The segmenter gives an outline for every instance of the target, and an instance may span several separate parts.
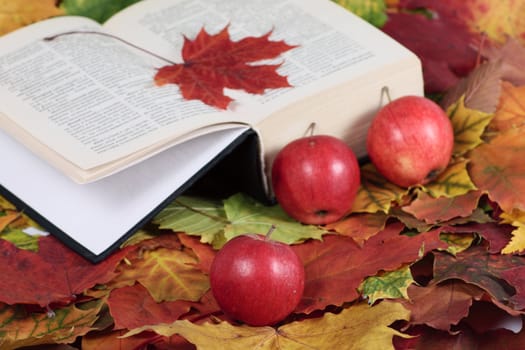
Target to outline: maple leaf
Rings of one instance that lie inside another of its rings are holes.
[[[47,313],[28,313],[23,307],[18,305],[12,306],[0,305],[0,348],[7,350],[16,349],[27,346],[34,346],[46,344],[62,344],[74,342],[77,337],[84,335],[93,329],[93,325],[98,319],[98,314],[103,306],[103,302],[99,300],[81,308],[74,304],[53,310],[55,316],[49,317]]]
[[[365,241],[372,236],[380,232],[385,227],[388,216],[381,212],[379,213],[355,213],[333,223],[325,225],[326,230],[332,230],[340,234],[351,237],[355,242],[362,246]]]
[[[424,192],[419,192],[416,198],[409,204],[402,207],[402,210],[415,216],[417,219],[422,220],[429,224],[435,224],[447,221],[457,217],[469,217],[477,207],[481,194],[479,191],[470,191],[465,194],[450,198],[444,197],[435,198]]]
[[[397,270],[378,274],[378,275],[369,277],[364,280],[360,286],[359,289],[364,298],[368,299],[369,304],[373,304],[380,299],[389,299],[408,298],[407,290],[414,281],[409,266],[407,265]]]
[[[0,0],[0,35],[4,34],[19,28],[49,17],[61,15],[64,13],[62,9],[56,7],[56,0],[28,0],[22,1]]]
[[[451,325],[456,325],[461,320],[468,315],[470,307],[474,300],[480,300],[484,294],[483,290],[473,285],[456,280],[453,280],[440,284],[433,283],[424,287],[418,286],[414,284],[409,287],[407,292],[409,301],[404,303],[405,307],[411,311],[411,318],[410,322],[413,324],[426,324],[436,329],[450,331]]]
[[[423,187],[423,189],[434,197],[444,197],[451,198],[463,195],[471,191],[476,189],[469,176],[467,169],[467,161],[463,159],[455,159],[448,166],[435,180]]]
[[[453,155],[462,155],[478,146],[482,141],[481,137],[492,118],[493,114],[471,109],[464,106],[464,96],[458,101],[449,107],[446,114],[448,114],[454,129],[454,142]]]
[[[525,95],[525,86],[515,86],[507,82],[503,82],[502,87],[502,92],[498,107],[489,126],[491,130],[502,132],[512,128],[521,128],[525,123],[525,105],[523,102]]]
[[[510,37],[503,45],[485,45],[482,49],[481,54],[489,60],[489,62],[495,62],[499,64],[501,68],[501,78],[506,81],[514,85],[525,85],[525,46],[515,38]]]
[[[199,236],[202,243],[210,243],[217,247],[217,236],[224,232],[224,226],[228,222],[222,201],[205,198],[186,196],[180,196],[160,212],[153,220],[154,223],[158,224],[161,229],[170,229],[176,232],[184,232],[189,235],[194,235]]]
[[[388,22],[381,29],[386,33],[414,52],[422,60],[425,93],[441,93],[457,84],[460,79],[468,74],[475,66],[477,58],[477,52],[470,46],[478,37],[469,31],[467,26],[462,23],[442,17],[431,18],[418,14],[400,12],[389,14]]]
[[[140,259],[133,260],[132,265],[121,265],[120,274],[112,280],[113,286],[132,285],[136,281],[145,287],[156,302],[181,300],[194,301],[198,301],[209,288],[209,279],[195,266],[198,262],[194,256],[182,251],[160,247],[153,250],[144,252]]]
[[[352,301],[359,297],[358,288],[362,281],[367,277],[376,275],[380,270],[393,271],[405,264],[413,263],[421,258],[427,252],[437,248],[446,249],[446,244],[439,239],[439,232],[431,232],[411,237],[399,234],[405,226],[398,222],[387,225],[385,229],[370,238],[360,247],[349,237],[338,235],[328,235],[323,237],[323,241],[309,241],[300,245],[292,246],[302,261],[305,267],[305,288],[302,300],[295,312],[310,313],[317,309],[323,309],[329,305],[341,305],[345,302]]]
[[[113,279],[116,275],[115,271],[117,263],[127,254],[128,248],[118,251],[99,264],[94,265],[60,243],[53,236],[44,236],[39,238],[39,249],[38,253],[19,249],[9,242],[0,239],[0,262],[0,273],[2,277],[0,281],[0,301],[11,305],[16,304],[36,304],[45,307],[53,303],[67,303],[76,298],[76,294],[81,293],[97,284],[103,284]]]
[[[259,37],[247,37],[235,42],[230,39],[227,25],[222,30],[210,36],[203,27],[194,40],[185,37],[182,52],[183,63],[176,63],[160,68],[154,77],[155,83],[159,86],[167,84],[177,84],[184,98],[188,100],[197,99],[209,105],[223,109],[227,108],[232,99],[224,94],[224,88],[240,89],[253,94],[263,94],[266,89],[275,88],[290,87],[287,78],[278,74],[277,70],[282,64],[251,64],[258,61],[275,58],[282,53],[296,47],[287,44],[283,41],[270,41],[271,31]]]
[[[145,287],[139,284],[132,285],[112,290],[107,301],[110,311],[115,323],[114,329],[132,329],[141,327],[150,324],[167,323],[171,323],[190,310],[191,303],[184,301],[176,301],[157,303],[151,296]]]
[[[268,206],[261,203],[246,195],[240,193],[227,198],[224,202],[225,212],[230,224],[226,225],[224,232],[226,239],[229,240],[239,235],[250,233],[266,234],[273,225],[275,228],[272,232],[272,240],[278,241],[289,244],[302,242],[308,239],[321,239],[322,235],[326,233],[326,229],[313,225],[304,225],[291,218],[279,205]]]
[[[374,213],[379,212],[388,213],[393,203],[400,201],[408,192],[408,190],[397,186],[393,184],[384,178],[371,163],[367,163],[360,168],[361,178],[361,183],[352,208],[352,212],[359,212]]]
[[[501,93],[501,83],[503,75],[502,60],[493,60],[495,61],[485,62],[469,73],[467,77],[461,79],[457,84],[447,91],[439,103],[446,111],[454,104],[459,104],[461,99],[463,99],[464,108],[471,109],[486,113],[494,113],[497,107],[499,101],[499,97]]]
[[[184,246],[191,249],[198,259],[198,264],[193,265],[200,269],[200,270],[209,275],[210,268],[216,253],[216,252],[210,245],[201,243],[196,237],[192,237],[185,234],[180,234],[177,236],[183,245]]]
[[[523,136],[525,129],[524,127],[510,129],[495,136],[489,143],[480,145],[469,153],[470,162],[469,165],[469,173],[474,183],[478,189],[487,193],[490,199],[498,204],[504,212],[510,212],[514,209],[525,211],[525,163],[521,160],[525,159],[525,139]]]
[[[319,239],[327,231],[314,225],[304,225],[289,217],[279,205],[267,206],[242,193],[237,193],[222,201],[211,200],[192,197],[181,197],[165,209],[155,218],[155,222],[159,224],[161,228],[167,228],[190,235],[200,236],[203,243],[211,243],[217,250],[227,241],[241,234],[252,233],[266,234],[274,224],[275,229],[272,233],[272,239],[289,244],[298,243],[310,238]]]
[[[409,8],[425,8],[430,9],[437,13],[440,18],[445,18],[450,21],[460,22],[466,25],[472,33],[484,33],[490,39],[494,41],[503,41],[509,36],[523,40],[525,31],[525,21],[522,14],[525,13],[525,4],[511,0],[466,0],[462,1],[448,0],[435,1],[431,0],[404,0],[402,6]]]
[[[512,232],[512,237],[510,241],[501,251],[502,254],[521,253],[525,252],[525,212],[514,210],[510,213],[502,213],[500,216],[501,222],[514,226],[515,228]]]
[[[446,253],[434,252],[434,281],[437,283],[447,280],[454,279],[459,279],[467,283],[473,284],[486,291],[497,305],[503,308],[512,314],[525,308],[525,289],[523,275],[525,272],[525,258],[511,255],[490,254],[485,247],[481,246],[472,247],[465,251],[458,254],[454,257]]]
[[[383,302],[371,307],[366,304],[358,304],[345,309],[338,314],[326,313],[321,317],[292,322],[275,329],[271,327],[265,327],[235,326],[226,322],[197,324],[182,320],[170,324],[147,326],[128,332],[126,336],[137,334],[145,330],[152,330],[161,335],[168,336],[175,334],[180,334],[199,348],[225,348],[233,350],[240,349],[294,349],[305,348],[305,343],[311,349],[339,349],[358,350],[393,349],[392,342],[393,336],[407,336],[388,326],[395,321],[407,320],[409,316],[408,310],[398,303]]]

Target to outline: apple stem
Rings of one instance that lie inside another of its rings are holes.
[[[315,122],[311,122],[307,129],[306,130],[304,135],[306,136],[304,137],[310,137],[314,135],[316,124]]]
[[[381,90],[381,96],[386,95],[388,102],[391,102],[392,101],[391,98],[389,91],[389,90],[388,86],[383,86]]]
[[[265,239],[266,241],[270,240],[270,238],[271,234],[275,231],[276,227],[275,223],[274,225],[273,223],[270,228],[267,233],[266,232]]]

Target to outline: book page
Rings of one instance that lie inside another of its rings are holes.
[[[285,53],[279,58],[265,63],[283,63],[279,70],[282,75],[286,75],[293,88],[269,90],[263,95],[250,95],[230,90],[230,95],[239,102],[236,112],[244,112],[243,119],[254,126],[272,112],[333,86],[355,79],[366,77],[369,72],[405,57],[413,61],[414,55],[380,31],[340,6],[326,0],[205,0],[148,0],[137,3],[115,15],[104,26],[110,31],[129,40],[139,46],[147,47],[156,53],[176,62],[183,62],[180,54],[184,36],[193,39],[203,27],[210,33],[216,33],[227,25],[232,39],[237,40],[249,36],[261,36],[272,30],[271,40],[283,40],[287,43],[298,47]],[[264,113],[252,113],[254,100],[258,105],[256,109]]]
[[[7,118],[0,119],[5,129],[9,129],[5,123],[14,122],[68,161],[83,169],[91,169],[149,147],[160,151],[162,146],[151,146],[173,143],[172,139],[209,124],[221,123],[230,119],[224,114],[198,101],[183,101],[177,88],[173,85],[163,89],[154,86],[153,77],[160,62],[150,55],[145,55],[113,38],[95,34],[74,34],[61,36],[49,41],[43,41],[45,37],[72,31],[100,31],[99,24],[79,17],[59,17],[27,27],[0,38],[0,110]]]

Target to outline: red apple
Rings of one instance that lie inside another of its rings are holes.
[[[377,169],[385,178],[401,187],[409,187],[414,185],[425,184],[435,179],[447,166],[451,158],[454,141],[454,131],[450,120],[441,107],[431,100],[421,96],[406,96],[391,101],[379,110],[372,122],[367,134],[367,151],[371,161]]]
[[[216,255],[212,263],[210,273],[210,281],[212,293],[224,313],[235,319],[253,326],[273,325],[287,317],[298,305],[303,293],[305,276],[304,267],[297,255],[287,244],[271,240],[266,236],[255,234],[244,234],[236,237],[227,242]]]
[[[350,211],[360,184],[360,169],[355,155],[351,148],[340,139],[327,135],[313,135],[294,140],[282,148],[276,156],[272,168],[272,186],[276,199],[283,209],[293,218],[305,224],[325,224],[337,221]]]

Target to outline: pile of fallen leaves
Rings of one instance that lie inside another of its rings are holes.
[[[398,1],[340,1],[350,8],[369,16],[370,20],[418,54],[423,62],[427,92],[438,99],[451,118],[455,132],[454,156],[447,170],[432,184],[406,189],[396,187],[381,177],[369,163],[362,167],[362,184],[352,214],[337,223],[322,227],[302,225],[290,219],[278,206],[265,206],[240,193],[221,200],[183,196],[172,203],[119,250],[101,263],[94,266],[69,250],[51,236],[30,236],[27,229],[36,225],[0,197],[0,348],[8,349],[45,344],[66,344],[60,349],[190,349],[197,348],[228,349],[451,349],[522,349],[525,333],[521,328],[525,305],[525,116],[525,31],[524,2],[487,0],[448,1],[402,0]],[[248,327],[225,317],[210,294],[208,272],[215,253],[229,239],[245,232],[266,232],[273,223],[277,228],[272,237],[292,245],[304,264],[306,273],[304,298],[291,316],[274,327]]]

